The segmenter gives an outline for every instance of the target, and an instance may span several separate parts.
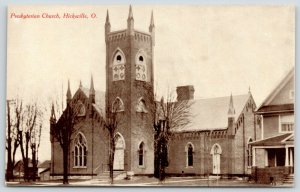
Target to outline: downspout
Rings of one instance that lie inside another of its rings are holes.
[[[93,159],[94,161],[94,150],[93,146],[94,142],[94,114],[93,105],[92,108],[92,180],[93,178],[94,164]]]
[[[242,117],[243,121],[243,178],[245,175],[245,118],[244,113]]]

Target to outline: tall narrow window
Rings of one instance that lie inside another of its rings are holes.
[[[190,143],[189,142],[186,148],[187,156],[187,166],[189,167],[193,166],[194,158],[193,159],[194,148],[192,144]]]
[[[139,166],[144,166],[144,143],[142,142],[139,146],[138,154],[139,158]]]
[[[78,134],[75,139],[74,144],[74,158],[73,156],[74,162],[74,167],[86,167],[87,165],[87,143],[85,138],[82,133],[78,133]]]
[[[252,166],[252,149],[250,144],[252,141],[251,137],[248,141],[247,151],[248,161],[248,165],[249,167]]]
[[[146,58],[146,54],[144,53],[145,52],[141,50],[137,53],[136,58],[136,80],[143,81],[147,81],[147,71]]]
[[[123,53],[121,50],[117,50],[115,54],[113,60],[112,75],[113,73],[113,81],[125,80],[125,64],[126,63],[124,54]]]

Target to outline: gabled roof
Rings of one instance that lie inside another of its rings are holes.
[[[93,105],[97,112],[101,115],[105,114],[105,92],[97,90],[95,92],[95,104],[93,104]],[[84,93],[87,98],[89,98],[90,89],[85,87],[80,87],[82,88],[79,88],[76,92],[80,90]]]
[[[287,143],[293,143],[294,134],[292,133],[284,133],[286,134],[279,135],[272,137],[257,141],[250,143],[253,146],[281,146],[286,144]]]
[[[49,168],[51,163],[51,160],[46,160],[37,166],[39,167],[37,168]]]
[[[294,100],[292,99],[288,100],[290,101],[285,100],[280,103],[276,102],[278,103],[275,105],[272,103],[277,96],[283,91],[284,91],[284,87],[290,82],[294,82],[294,76],[295,72],[294,71],[294,67],[293,67],[280,83],[276,86],[273,90],[266,98],[258,108],[257,111],[259,113],[267,112],[268,111],[272,112],[273,111],[277,111],[281,109],[281,105],[284,109],[282,110],[294,110]],[[285,94],[288,95],[288,94],[289,93]]]
[[[177,131],[183,132],[188,131],[213,130],[227,129],[228,125],[228,112],[230,101],[230,95],[225,97],[211,98],[194,100],[191,109],[191,123],[185,127]],[[250,98],[252,94],[247,94],[241,95],[232,96],[235,113],[234,115],[236,122],[247,102]]]

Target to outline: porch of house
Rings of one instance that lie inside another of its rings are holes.
[[[294,171],[294,134],[285,134],[282,135],[251,143],[253,157],[252,155],[253,164],[251,169],[251,173],[252,179],[258,183],[282,184],[289,175],[293,175]]]

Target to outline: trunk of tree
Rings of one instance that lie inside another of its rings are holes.
[[[7,139],[8,137],[7,142],[7,165],[6,180],[9,181],[12,179],[13,179],[13,167],[11,154],[12,150],[11,143],[12,143],[11,132],[11,127],[10,116],[10,112],[9,101],[7,101],[7,108],[8,112],[7,117],[8,115],[7,120],[8,126]]]
[[[29,181],[29,175],[28,166],[29,160],[28,156],[29,148],[30,135],[29,132],[26,132],[25,135],[26,142],[25,147],[25,154],[24,169],[24,179],[25,181]]]
[[[63,184],[69,184],[68,177],[68,156],[69,144],[66,142],[65,141],[63,148]]]
[[[110,149],[109,168],[110,174],[111,184],[115,183],[114,182],[114,169],[113,171],[114,167],[113,165],[114,163],[114,141],[113,136],[109,136],[111,137],[110,140]]]
[[[37,168],[36,153],[35,146],[32,146],[31,150],[32,148],[32,159],[33,171],[32,169],[33,173],[32,171],[32,177],[33,181],[36,181],[37,172]]]

